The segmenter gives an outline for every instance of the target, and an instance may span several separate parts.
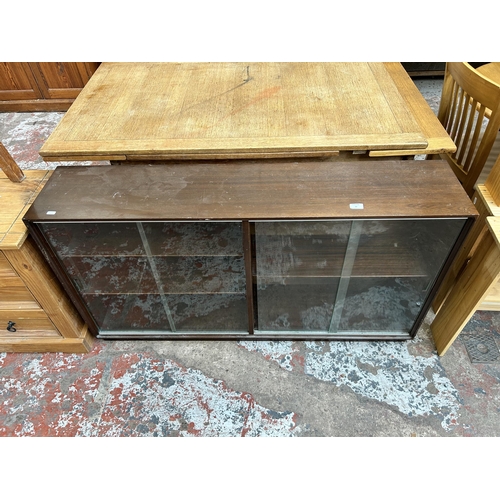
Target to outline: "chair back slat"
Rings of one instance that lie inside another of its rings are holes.
[[[462,88],[458,90],[459,98],[456,107],[453,111],[454,118],[453,127],[449,132],[451,137],[456,140],[461,137],[461,133],[459,133],[460,128],[460,124],[463,123],[464,116],[464,112],[466,112],[466,108],[463,104],[465,100],[465,96]]]
[[[467,159],[471,155],[471,151],[475,148],[475,144],[472,144],[473,141],[471,136],[471,132],[474,133],[477,127],[477,115],[474,110],[476,109],[477,104],[476,100],[472,99],[469,106],[466,107],[468,115],[465,130],[462,134],[462,144],[468,146],[467,148],[462,146],[459,153],[456,157],[458,163],[464,164],[464,169],[468,170],[465,166],[467,160],[464,161],[464,157],[467,151]]]
[[[480,144],[477,143],[482,139],[481,144],[484,140],[484,134],[481,139],[481,134],[484,127],[485,117],[485,113],[486,109],[482,104],[478,110],[476,106],[472,108],[475,119],[474,129],[467,157],[463,163],[463,168],[465,172],[470,172],[474,161],[480,159],[477,155],[479,148]],[[478,175],[479,177],[480,171]]]

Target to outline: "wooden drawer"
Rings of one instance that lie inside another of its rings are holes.
[[[41,310],[40,306],[27,288],[22,280],[7,260],[5,256],[0,251],[0,311],[5,310],[21,310],[25,309],[30,310]]]
[[[15,337],[61,337],[61,336],[43,310],[0,310],[0,339]],[[14,328],[17,330],[14,332],[7,330],[9,320],[15,322]]]
[[[0,283],[3,278],[19,276],[17,274],[8,261],[4,254],[0,251]]]

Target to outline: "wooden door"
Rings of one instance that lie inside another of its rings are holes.
[[[0,65],[0,101],[25,100],[42,99],[43,95],[30,68],[30,64],[21,62],[17,63],[10,63],[2,62]]]
[[[39,62],[35,63],[30,63],[30,68],[45,99],[75,99],[84,86],[86,84],[97,67],[97,63],[57,62]]]
[[[73,62],[59,62],[7,63],[0,63],[0,112],[15,111],[66,111],[71,105],[99,65],[99,63]]]

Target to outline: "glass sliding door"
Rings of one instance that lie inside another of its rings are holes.
[[[255,222],[255,282],[258,316],[258,330],[262,332],[299,331],[343,335],[406,335],[411,331],[446,260],[465,223],[465,219],[397,219],[383,220]]]
[[[223,332],[227,331],[246,332],[248,328],[243,247],[242,224],[238,222],[122,222],[108,223],[41,223],[40,228],[65,269],[68,276],[103,334],[120,331],[141,332]]]

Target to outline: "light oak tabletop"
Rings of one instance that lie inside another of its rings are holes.
[[[390,156],[453,152],[456,147],[400,63],[102,63],[41,149],[39,154],[47,161],[84,160],[119,160],[123,161],[317,157],[338,155],[340,151],[365,151],[371,156]]]

